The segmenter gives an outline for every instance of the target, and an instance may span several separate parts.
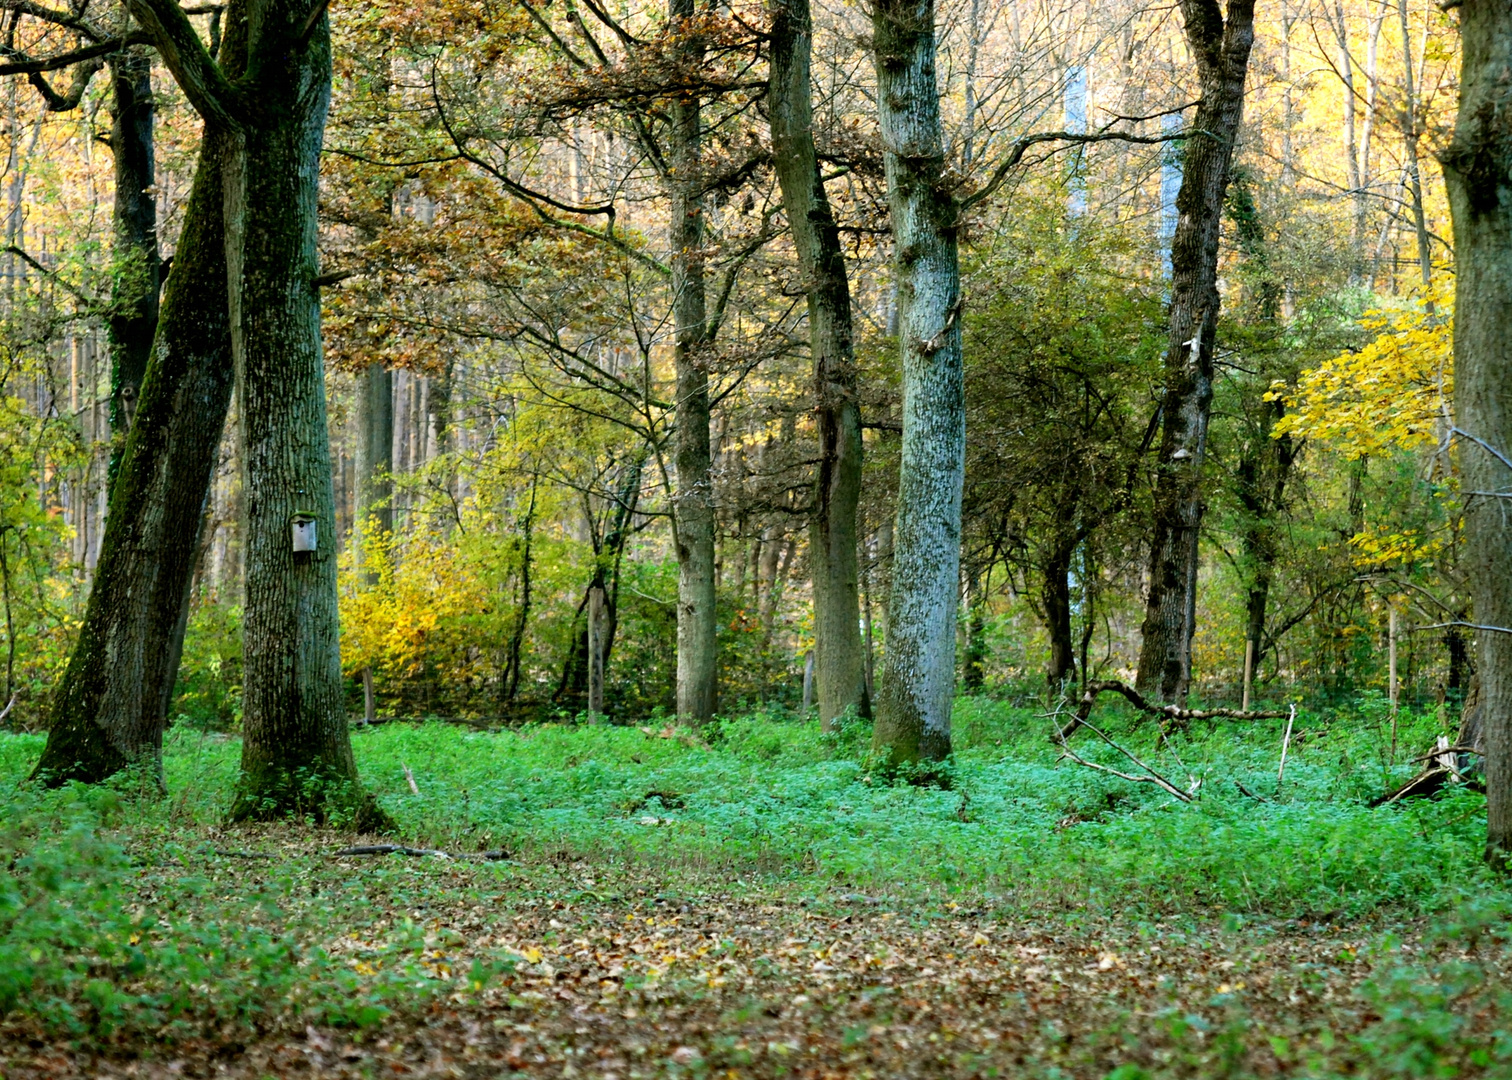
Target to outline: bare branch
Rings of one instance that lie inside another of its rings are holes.
[[[187,13],[173,0],[125,0],[128,11],[143,27],[192,105],[203,118],[230,130],[237,130],[246,111],[246,103],[237,87],[230,82],[212,57],[190,22]]]

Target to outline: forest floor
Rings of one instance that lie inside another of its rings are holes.
[[[709,741],[675,729],[541,727],[491,736],[439,725],[386,727],[355,736],[362,771],[411,843],[465,854],[506,850],[501,860],[337,854],[357,837],[301,825],[230,828],[217,823],[234,777],[236,740],[180,731],[169,741],[169,800],[139,800],[113,791],[15,792],[1,816],[0,1076],[916,1077],[1512,1076],[1512,896],[1477,867],[1484,801],[1467,792],[1406,807],[1369,808],[1369,795],[1411,768],[1377,754],[1369,715],[1308,715],[1282,785],[1274,777],[1280,734],[1263,725],[1186,733],[1165,743],[1129,719],[1106,729],[1153,766],[1202,781],[1203,799],[1181,805],[1157,790],[1059,761],[1032,712],[966,702],[958,712],[961,750],[951,791],[884,783],[866,772],[860,731],[820,737],[813,725],[758,718],[726,724]],[[38,739],[0,736],[0,782],[19,776]],[[1404,741],[1431,735],[1435,717],[1404,724]]]

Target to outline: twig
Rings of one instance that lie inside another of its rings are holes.
[[[468,854],[455,854],[439,849],[414,848],[395,844],[378,844],[376,845],[361,845],[340,849],[333,854],[337,857],[399,854],[407,856],[420,857],[429,856],[457,860],[503,861],[510,858],[509,851],[499,850]]]
[[[1292,733],[1296,710],[1295,703],[1290,708],[1290,713],[1283,738],[1278,773],[1277,792],[1280,793],[1283,779],[1290,738]]]
[[[1265,798],[1251,791],[1244,785],[1236,779],[1235,784],[1240,793],[1258,802],[1265,803],[1269,801]]]
[[[1422,762],[1437,758],[1443,755],[1469,753],[1479,756],[1483,755],[1481,751],[1472,746],[1460,745],[1453,745],[1436,749],[1426,754],[1407,759],[1408,762]]]
[[[249,859],[271,859],[275,857],[269,854],[263,853],[213,849],[212,853],[219,857]]]
[[[18,698],[18,694],[13,694],[2,712],[0,710],[0,723],[3,723],[13,708]]]
[[[407,764],[402,764],[401,766],[408,782],[410,788],[413,794],[419,795],[420,793],[412,771]]]

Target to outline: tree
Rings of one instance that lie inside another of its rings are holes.
[[[857,518],[862,472],[861,418],[857,402],[850,291],[838,227],[825,192],[814,141],[810,82],[811,18],[807,0],[773,0],[770,46],[770,116],[774,163],[806,293],[814,378],[815,413],[820,445],[809,538],[815,626],[815,660],[820,718],[826,729],[847,712],[869,712],[860,625]]]
[[[944,179],[945,153],[935,70],[934,3],[930,0],[875,0],[872,16],[878,105],[893,235],[902,377],[903,418],[888,634],[876,710],[873,747],[894,763],[943,760],[951,752],[950,718],[954,681],[965,442],[957,225],[960,205]]]
[[[130,763],[145,762],[161,785],[159,754],[178,665],[204,507],[233,385],[222,208],[223,139],[212,129],[203,140],[198,167],[133,424],[122,451],[94,583],[77,642],[50,709],[48,741],[33,775],[52,785],[74,780],[97,783]]]
[[[234,0],[227,12],[228,32],[217,64],[179,7],[168,0],[131,0],[131,11],[151,34],[171,71],[202,118],[228,139],[224,197],[228,308],[237,382],[246,489],[245,655],[242,772],[233,818],[269,818],[297,811],[321,818],[334,810],[366,828],[386,825],[385,816],[359,788],[346,720],[340,664],[334,505],[321,344],[317,228],[319,158],[331,86],[330,34],[324,3],[299,0]],[[290,536],[296,518],[314,519],[315,550],[296,552]]]
[[[1197,67],[1201,96],[1190,131],[1182,146],[1182,180],[1176,203],[1178,220],[1171,248],[1171,294],[1160,444],[1157,461],[1148,592],[1136,686],[1170,704],[1184,701],[1191,679],[1191,644],[1195,621],[1199,534],[1203,515],[1202,477],[1213,388],[1213,361],[1220,301],[1217,285],[1219,234],[1235,141],[1242,114],[1247,67],[1253,39],[1253,0],[1230,0],[1226,19],[1215,0],[1180,0],[1186,38]]]
[[[1464,529],[1477,632],[1488,813],[1487,860],[1505,870],[1512,862],[1512,630],[1512,525],[1506,515],[1506,500],[1512,497],[1512,341],[1506,330],[1512,323],[1512,126],[1512,8],[1499,0],[1465,0],[1458,4],[1462,52],[1459,110],[1452,139],[1442,157],[1454,226],[1456,269],[1454,353],[1456,422],[1462,436],[1460,444],[1466,503]]]

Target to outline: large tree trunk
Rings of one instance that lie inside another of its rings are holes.
[[[1465,0],[1459,8],[1462,53],[1461,98],[1452,142],[1442,156],[1454,225],[1456,280],[1454,352],[1456,422],[1469,437],[1460,442],[1465,491],[1512,493],[1512,338],[1506,331],[1512,324],[1512,89],[1512,8],[1503,0]],[[1502,629],[1477,632],[1482,740],[1485,753],[1488,822],[1487,859],[1505,869],[1512,863],[1512,634]],[[1507,516],[1508,495],[1467,498],[1464,527],[1475,623],[1502,628],[1512,627],[1512,523]]]
[[[942,760],[950,753],[950,718],[955,666],[955,627],[959,587],[960,531],[965,438],[957,236],[959,208],[944,178],[944,147],[935,70],[934,6],[932,0],[875,0],[873,8],[874,56],[889,205],[895,245],[894,270],[898,294],[903,404],[903,427],[887,644],[877,702],[873,746],[895,763]]]
[[[225,169],[228,287],[246,493],[245,649],[242,770],[233,818],[263,819],[299,813],[324,819],[333,813],[362,827],[386,823],[375,803],[359,789],[346,720],[340,662],[334,505],[321,340],[317,242],[319,158],[331,87],[330,27],[323,11],[299,0],[239,0],[227,14],[235,34],[222,45],[230,78],[245,76],[246,109]],[[298,514],[315,519],[316,550],[295,553],[290,528]]]
[[[225,141],[207,130],[157,330],[155,346],[137,406],[135,422],[123,450],[89,602],[70,663],[52,701],[48,741],[34,774],[52,784],[69,781],[98,782],[131,762],[144,761],[156,772],[183,633],[183,616],[199,548],[198,538],[234,379],[227,310],[221,172]]]
[[[1189,138],[1184,142],[1183,177],[1176,204],[1178,219],[1171,249],[1172,281],[1161,442],[1157,467],[1147,607],[1136,686],[1144,693],[1169,703],[1184,701],[1191,680],[1191,642],[1194,630],[1199,531],[1204,510],[1201,481],[1213,387],[1213,356],[1220,299],[1217,284],[1219,234],[1234,145],[1241,117],[1247,65],[1253,39],[1253,0],[1230,0],[1226,21],[1214,0],[1180,0],[1188,43],[1198,69],[1201,96]]]
[[[113,486],[119,471],[126,438],[138,405],[158,323],[161,264],[158,248],[155,193],[154,106],[151,81],[151,54],[139,47],[125,50],[111,59],[112,93],[112,125],[110,143],[114,160],[114,230],[112,307],[109,322],[111,357],[110,421],[113,435],[107,482]]]
[[[710,403],[706,350],[708,333],[704,273],[700,151],[701,141],[701,108],[696,92],[678,94],[671,106],[671,176],[670,237],[676,342],[674,359],[677,385],[675,448],[677,490],[674,502],[674,531],[679,570],[677,633],[677,714],[682,720],[702,724],[712,719],[717,705],[717,644],[715,542],[715,506],[711,476]],[[671,0],[668,11],[674,21],[691,21],[695,15],[694,0]],[[690,24],[679,47],[693,63],[702,55],[702,48]]]
[[[810,528],[810,558],[813,593],[816,673],[821,724],[828,730],[846,712],[869,713],[860,623],[857,517],[861,483],[862,441],[856,386],[850,292],[838,229],[825,193],[813,138],[810,77],[811,23],[808,0],[772,0],[770,116],[775,166],[806,292],[815,386],[815,415],[819,436],[819,464]]]

